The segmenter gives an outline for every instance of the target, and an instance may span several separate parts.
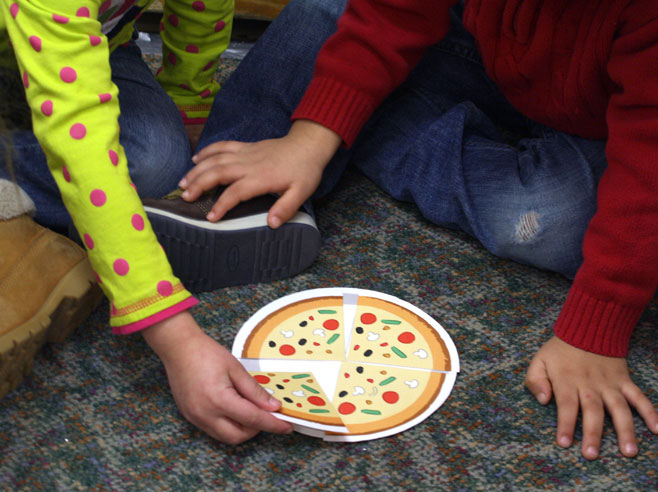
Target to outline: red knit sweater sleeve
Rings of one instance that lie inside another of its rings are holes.
[[[311,119],[337,132],[348,146],[352,144],[361,128],[375,109],[389,93],[404,81],[411,70],[420,60],[428,47],[438,42],[449,30],[449,8],[457,0],[440,0],[411,2],[407,0],[351,0],[339,21],[337,31],[325,44],[318,55],[313,78],[301,102],[293,115],[293,119]]]
[[[655,293],[658,282],[658,15],[647,16],[647,12],[656,12],[656,8],[646,9],[653,0],[641,0],[630,3],[620,20],[618,34],[613,44],[607,70],[616,88],[610,100],[607,115],[608,132],[607,153],[608,167],[600,181],[597,212],[589,225],[584,242],[584,262],[577,274],[565,304],[554,328],[556,335],[573,346],[604,355],[621,357],[626,355],[631,334],[642,312]]]

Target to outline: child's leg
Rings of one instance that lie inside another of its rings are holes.
[[[175,188],[178,181],[191,166],[189,145],[182,120],[175,105],[161,88],[142,59],[138,47],[132,46],[118,48],[110,57],[113,82],[118,86],[121,112],[119,123],[121,130],[120,141],[127,155],[130,174],[141,196],[147,197],[160,196]],[[45,156],[34,134],[28,129],[14,129],[11,133],[11,142],[13,167],[19,184],[36,204],[37,212],[35,218],[38,222],[56,230],[65,231],[71,219],[61,200],[60,194],[47,166]],[[0,177],[10,177],[4,155],[7,150],[6,146],[0,141]]]
[[[581,246],[586,227],[595,210],[597,183],[606,165],[603,141],[592,141],[558,132],[531,122],[513,109],[485,73],[470,35],[453,22],[453,29],[446,39],[431,49],[404,85],[383,104],[366,126],[354,146],[352,161],[377,184],[397,199],[415,202],[429,220],[442,226],[461,229],[474,236],[496,255],[573,276],[582,261]],[[518,136],[512,138],[499,130],[502,125]]]

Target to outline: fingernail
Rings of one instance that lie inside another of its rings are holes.
[[[191,158],[194,163],[196,164],[198,160],[198,155],[193,155],[195,156],[191,156],[193,157]]]
[[[183,197],[181,198],[188,199],[190,195],[189,190],[188,192],[187,190],[183,192],[181,196]]]
[[[558,439],[558,444],[563,447],[568,447],[570,444],[570,439],[566,436],[560,436]]]
[[[279,405],[279,401],[275,398],[274,397],[270,397],[269,400],[269,404],[272,406],[277,406]]]
[[[214,221],[216,218],[216,214],[213,212],[209,212],[206,217],[208,221]]]
[[[278,228],[281,224],[281,219],[276,216],[272,216],[270,219],[270,226],[273,228]]]
[[[637,453],[637,449],[635,445],[628,443],[630,444],[626,444],[624,448],[626,453],[626,454],[633,455]]]
[[[539,393],[537,396],[538,401],[542,404],[544,404],[546,401],[546,394],[544,393]]]
[[[178,186],[181,188],[183,188],[187,186],[187,180],[184,178],[179,181]]]
[[[586,455],[593,458],[597,456],[598,454],[598,449],[592,446],[588,446],[590,447],[586,448]]]

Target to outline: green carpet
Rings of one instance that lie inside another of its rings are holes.
[[[432,417],[410,430],[389,438],[355,444],[331,443],[294,433],[288,436],[260,435],[237,448],[219,444],[193,428],[180,415],[170,395],[162,366],[139,335],[123,337],[110,335],[107,306],[103,305],[67,342],[43,349],[28,380],[0,403],[0,490],[139,491],[404,491],[539,490],[658,490],[658,441],[636,417],[640,454],[635,460],[621,457],[611,425],[607,422],[600,459],[590,463],[581,457],[578,443],[565,451],[554,444],[555,406],[540,407],[523,387],[524,372],[534,351],[548,338],[570,284],[561,277],[495,258],[466,235],[432,226],[412,206],[393,201],[357,172],[348,172],[334,193],[316,207],[318,221],[324,240],[319,260],[296,278],[271,283],[223,289],[202,295],[194,313],[206,332],[229,347],[240,325],[261,306],[285,294],[317,287],[344,286],[379,290],[411,302],[436,318],[453,337],[461,358],[461,371],[450,398]],[[629,363],[635,380],[658,405],[658,304],[654,299],[633,336]]]

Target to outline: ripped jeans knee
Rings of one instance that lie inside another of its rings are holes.
[[[575,216],[560,210],[554,204],[544,209],[528,209],[507,215],[505,219],[494,221],[496,226],[490,238],[485,238],[482,242],[493,254],[542,269],[556,272],[572,279],[583,261],[582,245],[587,225],[593,213]]]

